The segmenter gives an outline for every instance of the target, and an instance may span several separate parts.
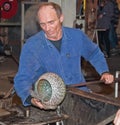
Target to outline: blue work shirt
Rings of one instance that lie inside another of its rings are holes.
[[[31,91],[33,85],[38,79],[41,75],[47,72],[50,72],[58,74],[63,80],[67,85],[72,84],[83,82],[85,81],[84,77],[81,70],[81,57],[83,57],[93,65],[98,73],[101,74],[104,72],[108,71],[108,67],[105,59],[103,54],[100,50],[97,44],[93,43],[88,37],[87,35],[83,33],[80,29],[76,29],[64,27],[61,29],[63,30],[63,34],[61,46],[61,51],[58,51],[56,47],[47,39],[46,40],[45,33],[42,31],[38,32],[37,34],[29,38],[24,45],[21,52],[18,72],[15,77],[14,80],[14,86],[16,91],[18,95],[22,100],[23,104],[26,106],[29,104],[25,103],[26,98],[30,95],[30,89]],[[81,87],[80,89],[87,91],[87,87]]]

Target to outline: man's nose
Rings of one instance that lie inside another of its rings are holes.
[[[46,24],[45,29],[47,31],[49,31],[50,28],[49,24]]]

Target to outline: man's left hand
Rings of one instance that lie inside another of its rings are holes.
[[[101,77],[101,81],[102,79],[106,84],[110,84],[114,82],[114,76],[112,74],[108,73],[103,73]]]

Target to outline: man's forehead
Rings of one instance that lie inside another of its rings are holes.
[[[50,16],[49,17],[51,16],[58,17],[56,12],[54,8],[51,6],[45,6],[43,7],[39,10],[38,15],[39,17],[43,16],[41,17],[45,16],[44,17]]]
[[[47,6],[43,6],[39,9],[42,10],[49,10],[47,9],[51,10],[54,10],[55,12],[55,10],[52,5],[45,5]]]

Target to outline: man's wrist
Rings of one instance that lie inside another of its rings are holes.
[[[33,104],[31,102],[31,99],[34,98],[30,95],[29,95],[26,100],[25,102],[29,104]]]
[[[109,74],[111,73],[108,71],[106,71],[102,73],[101,76],[106,73],[110,73]]]

